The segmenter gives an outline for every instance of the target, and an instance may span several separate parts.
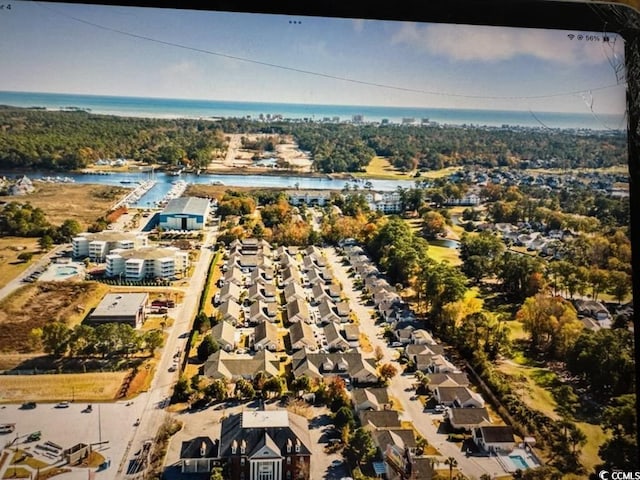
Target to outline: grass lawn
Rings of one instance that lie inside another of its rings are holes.
[[[39,250],[38,238],[10,237],[4,237],[0,239],[0,288],[4,287],[10,281],[19,276],[42,255]],[[34,257],[28,262],[23,262],[16,257],[24,252],[32,253]]]
[[[430,258],[438,262],[445,261],[454,266],[460,265],[462,263],[459,256],[459,250],[457,249],[448,247],[433,245],[430,244],[427,253]]]
[[[364,178],[372,178],[394,180],[409,180],[414,178],[415,171],[406,172],[402,172],[393,167],[385,157],[375,156],[368,165],[364,173],[355,173],[354,176]]]
[[[559,417],[555,411],[556,403],[550,391],[543,387],[541,384],[548,384],[551,380],[550,375],[555,375],[547,369],[535,367],[531,367],[503,362],[497,367],[500,371],[513,377],[513,382],[512,386],[516,394],[521,396],[522,399],[529,407],[540,411],[551,418],[558,419]]]
[[[33,401],[53,402],[65,400],[86,401],[110,401],[115,399],[118,392],[128,371],[110,372],[67,374],[35,375],[0,375],[0,388],[2,402],[17,402],[27,399]]]
[[[513,341],[528,338],[529,334],[524,330],[522,322],[516,320],[512,320],[504,323],[505,326],[509,328],[509,338],[513,343]],[[519,362],[516,360],[517,363],[521,363]]]
[[[588,471],[593,471],[594,467],[601,462],[600,458],[598,456],[598,448],[611,436],[603,430],[601,426],[583,422],[580,422],[576,424],[585,434],[587,438],[587,442],[582,449],[581,456],[581,461],[587,470]]]

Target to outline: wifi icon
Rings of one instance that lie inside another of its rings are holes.
[[[573,40],[575,37],[575,35],[573,34],[569,34],[567,35],[570,40]]]

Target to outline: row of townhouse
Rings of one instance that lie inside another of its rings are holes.
[[[349,303],[341,300],[341,289],[333,281],[333,276],[320,249],[313,246],[303,250],[283,247],[273,250],[266,241],[251,239],[233,241],[224,268],[225,272],[219,283],[221,287],[214,299],[220,321],[213,327],[211,334],[222,349],[210,357],[204,365],[203,374],[215,378],[223,378],[234,381],[240,378],[252,379],[258,371],[277,376],[279,361],[273,352],[285,351],[304,357],[308,354],[330,352],[346,352],[358,348],[360,333],[358,327],[350,322]],[[340,370],[341,375],[356,382],[377,382],[376,369],[367,364],[367,375],[363,375],[355,367],[346,371]],[[237,349],[241,335],[248,335],[249,345],[254,354],[238,350],[238,354],[231,354]],[[242,257],[249,255],[262,259],[253,269],[241,266]],[[281,313],[286,315],[286,331],[277,325]],[[322,275],[322,282],[316,281],[312,287],[308,280],[315,274]],[[353,357],[348,360],[353,364]]]

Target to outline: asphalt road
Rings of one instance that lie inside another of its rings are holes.
[[[200,257],[185,293],[183,302],[170,313],[176,319],[170,329],[157,370],[151,385],[150,391],[139,396],[138,401],[144,404],[140,417],[140,424],[134,427],[133,434],[118,470],[119,474],[123,475],[130,469],[131,463],[136,461],[134,454],[143,448],[144,443],[154,438],[159,428],[167,417],[164,409],[168,404],[173,391],[173,387],[180,374],[180,369],[170,373],[169,369],[174,363],[174,355],[179,349],[183,356],[187,339],[182,334],[191,330],[191,323],[197,312],[200,295],[205,284],[208,267],[212,256],[210,246],[215,244],[215,231],[207,230],[207,235],[201,246]]]

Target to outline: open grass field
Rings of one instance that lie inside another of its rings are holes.
[[[52,321],[63,321],[72,326],[79,323],[90,309],[96,306],[109,288],[105,285],[93,282],[37,282],[20,288],[0,303],[0,353],[28,353],[33,352],[33,347],[30,343],[29,338],[31,330],[35,328],[40,328],[45,324]]]
[[[453,167],[437,170],[422,172],[419,177],[415,177],[416,170],[405,172],[396,169],[385,157],[376,156],[371,161],[367,167],[365,172],[354,173],[353,176],[361,178],[369,178],[393,180],[415,180],[439,178],[455,173],[460,167]]]
[[[36,191],[28,195],[3,197],[3,200],[9,202],[13,201],[21,203],[28,202],[44,211],[48,221],[55,225],[59,225],[68,219],[75,219],[85,228],[109,211],[110,207],[122,196],[127,193],[128,189],[114,186],[83,184],[59,184],[35,183]]]
[[[4,287],[8,282],[22,274],[27,268],[41,256],[37,238],[11,237],[2,237],[0,240],[0,288]],[[29,262],[22,262],[16,257],[24,251],[35,254]]]
[[[111,372],[68,374],[36,375],[0,375],[0,402],[16,402],[28,399],[32,401],[51,402],[74,399],[76,401],[106,401],[115,400],[125,377],[129,372],[123,371],[119,372]]]
[[[438,262],[445,261],[454,266],[460,265],[462,263],[459,256],[459,251],[458,249],[430,244],[427,253],[430,258]]]
[[[529,407],[540,411],[551,418],[556,419],[560,418],[555,411],[556,402],[549,390],[539,384],[544,383],[545,375],[553,373],[546,369],[516,364],[512,362],[503,362],[498,366],[498,370],[512,377],[513,379],[512,387],[515,391]]]

